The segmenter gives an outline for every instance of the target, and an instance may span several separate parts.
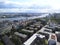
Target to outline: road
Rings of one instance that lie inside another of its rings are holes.
[[[33,42],[36,37],[36,34],[40,32],[46,33],[49,34],[49,39],[47,40],[51,39],[51,35],[54,34],[54,33],[43,31],[47,29],[46,27],[45,29],[45,25],[43,28],[34,34],[25,42],[23,43],[26,45],[28,44],[29,45]],[[56,39],[57,45],[60,45],[59,41],[58,43],[57,41],[57,37]],[[51,30],[50,28],[49,30]],[[47,26],[47,25],[46,24],[46,26]]]

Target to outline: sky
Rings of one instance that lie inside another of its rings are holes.
[[[0,0],[0,12],[40,12],[38,13],[45,12],[60,12],[60,0]]]

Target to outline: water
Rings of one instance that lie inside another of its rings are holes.
[[[27,17],[23,17],[11,18],[0,18],[0,21],[9,20],[13,21],[14,20],[27,20],[31,19],[40,18],[47,16],[48,15],[41,15],[43,16],[39,16]]]
[[[17,20],[22,20],[26,18],[24,17],[19,17],[15,18],[0,18],[0,21],[7,20],[12,20],[10,21]]]
[[[37,18],[35,17],[18,17],[16,18],[0,18],[0,21],[9,20],[13,21],[14,20],[27,20]]]

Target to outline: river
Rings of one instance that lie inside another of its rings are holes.
[[[40,15],[42,16],[38,16],[28,17],[22,17],[10,18],[0,18],[0,21],[9,20],[13,21],[14,20],[26,20],[38,18],[46,17],[48,15]]]

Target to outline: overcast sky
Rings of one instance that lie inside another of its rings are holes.
[[[0,0],[0,12],[60,12],[60,0]]]

